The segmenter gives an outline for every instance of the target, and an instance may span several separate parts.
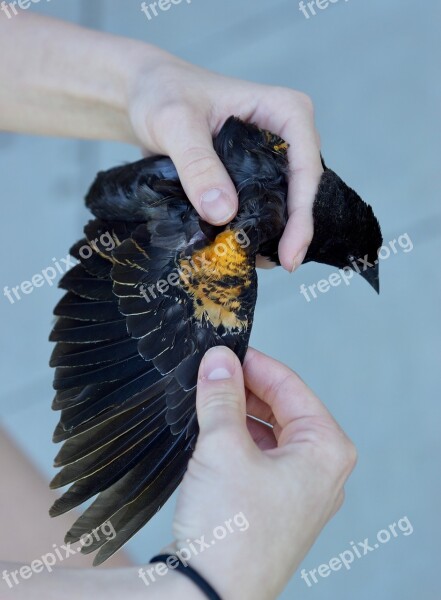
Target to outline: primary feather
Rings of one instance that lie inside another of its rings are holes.
[[[277,261],[277,246],[287,221],[287,145],[278,137],[233,117],[229,118],[213,142],[239,193],[239,211],[231,223],[219,229],[201,221],[185,195],[172,161],[166,157],[154,157],[99,173],[85,200],[95,218],[84,229],[85,237],[72,247],[71,254],[80,262],[61,279],[60,286],[67,292],[54,309],[57,320],[50,337],[56,344],[49,364],[55,368],[53,409],[61,411],[53,441],[64,442],[54,462],[61,469],[50,484],[54,488],[72,484],[50,509],[52,517],[63,513],[98,495],[66,534],[66,542],[74,542],[109,520],[116,533],[113,539],[102,538],[81,549],[83,553],[99,550],[93,564],[100,564],[115,552],[157,512],[181,482],[199,434],[195,408],[195,391],[199,364],[206,350],[218,344],[230,347],[242,362],[248,346],[257,294],[256,257],[258,253]],[[323,194],[330,194],[328,208],[352,195],[353,206],[367,206],[331,170],[324,171],[329,181],[316,200],[314,218],[318,233],[323,236]],[[358,250],[370,253],[381,245],[381,235],[374,216],[363,218],[363,229],[372,232]],[[319,249],[306,260],[323,260],[323,242],[316,238],[311,246]],[[357,252],[357,230],[352,238],[345,233],[348,256]],[[339,224],[326,235],[339,238]]]

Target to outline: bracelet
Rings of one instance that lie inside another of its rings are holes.
[[[211,600],[221,600],[221,598],[209,583],[193,568],[189,564],[184,564],[178,556],[173,554],[161,554],[153,557],[148,563],[162,562],[168,565],[167,560],[170,558],[175,558],[178,564],[173,568],[191,579],[196,586]]]

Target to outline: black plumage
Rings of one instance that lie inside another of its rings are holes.
[[[256,257],[258,253],[278,263],[277,247],[287,221],[287,144],[277,136],[231,116],[213,142],[239,193],[239,212],[229,225],[217,228],[201,221],[186,197],[173,164],[168,157],[154,157],[99,173],[85,200],[95,218],[84,228],[85,236],[70,251],[80,261],[59,282],[66,293],[54,310],[57,320],[50,337],[56,343],[50,363],[55,369],[53,409],[62,411],[53,441],[64,442],[54,462],[61,469],[50,484],[55,488],[71,483],[71,487],[51,507],[51,516],[62,514],[97,494],[97,498],[66,534],[66,540],[72,543],[110,519],[117,535],[112,539],[100,538],[81,550],[85,553],[100,549],[93,564],[102,563],[143,526],[167,500],[182,479],[197,438],[198,429],[195,408],[195,389],[199,364],[206,350],[215,345],[228,345],[242,361],[247,349],[257,294]],[[313,208],[315,234],[305,260],[315,260],[339,267],[350,266],[352,258],[368,256],[373,264],[382,241],[379,225],[370,207],[331,170],[325,169]],[[378,262],[366,278],[378,290]]]

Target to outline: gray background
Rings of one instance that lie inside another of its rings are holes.
[[[252,345],[291,365],[317,392],[359,448],[359,463],[349,483],[344,507],[325,530],[302,565],[309,571],[367,537],[373,542],[377,532],[406,515],[415,529],[411,536],[399,536],[353,564],[351,570],[333,573],[310,588],[296,574],[280,598],[384,600],[440,599],[440,501],[440,281],[439,272],[441,208],[439,204],[440,82],[439,59],[440,2],[400,0],[341,0],[308,20],[299,12],[297,0],[196,0],[176,6],[150,21],[141,13],[139,0],[53,0],[49,5],[42,1],[35,10],[108,31],[151,41],[193,62],[233,76],[297,88],[313,96],[325,159],[334,169],[372,203],[382,224],[385,243],[407,232],[415,246],[411,252],[400,251],[381,263],[381,294],[378,298],[361,278],[354,279],[349,287],[334,288],[308,304],[299,292],[300,283],[310,284],[330,275],[331,268],[305,265],[293,277],[282,271],[262,272]],[[97,170],[139,157],[136,149],[119,144],[47,139],[0,134],[0,190],[2,217],[0,225],[1,287],[17,285],[64,256],[87,218],[81,199]],[[13,305],[0,295],[2,345],[0,408],[2,421],[47,478],[53,477],[52,460],[56,450],[50,439],[57,417],[50,411],[52,374],[47,364],[51,349],[47,339],[52,320],[51,311],[61,292],[44,285]],[[127,547],[134,559],[141,564],[170,539],[173,499]]]

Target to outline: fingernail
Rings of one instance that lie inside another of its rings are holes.
[[[292,267],[291,272],[294,272],[302,263],[306,255],[309,246],[305,246],[296,256],[294,259]]]
[[[211,381],[230,379],[234,372],[234,356],[231,351],[230,351],[224,347],[216,347],[209,350],[205,355],[203,362],[202,373],[203,377]]]
[[[213,188],[202,195],[201,200],[201,204],[204,215],[207,220],[212,223],[222,223],[229,220],[235,213],[235,207],[231,198],[225,194],[221,189]]]

